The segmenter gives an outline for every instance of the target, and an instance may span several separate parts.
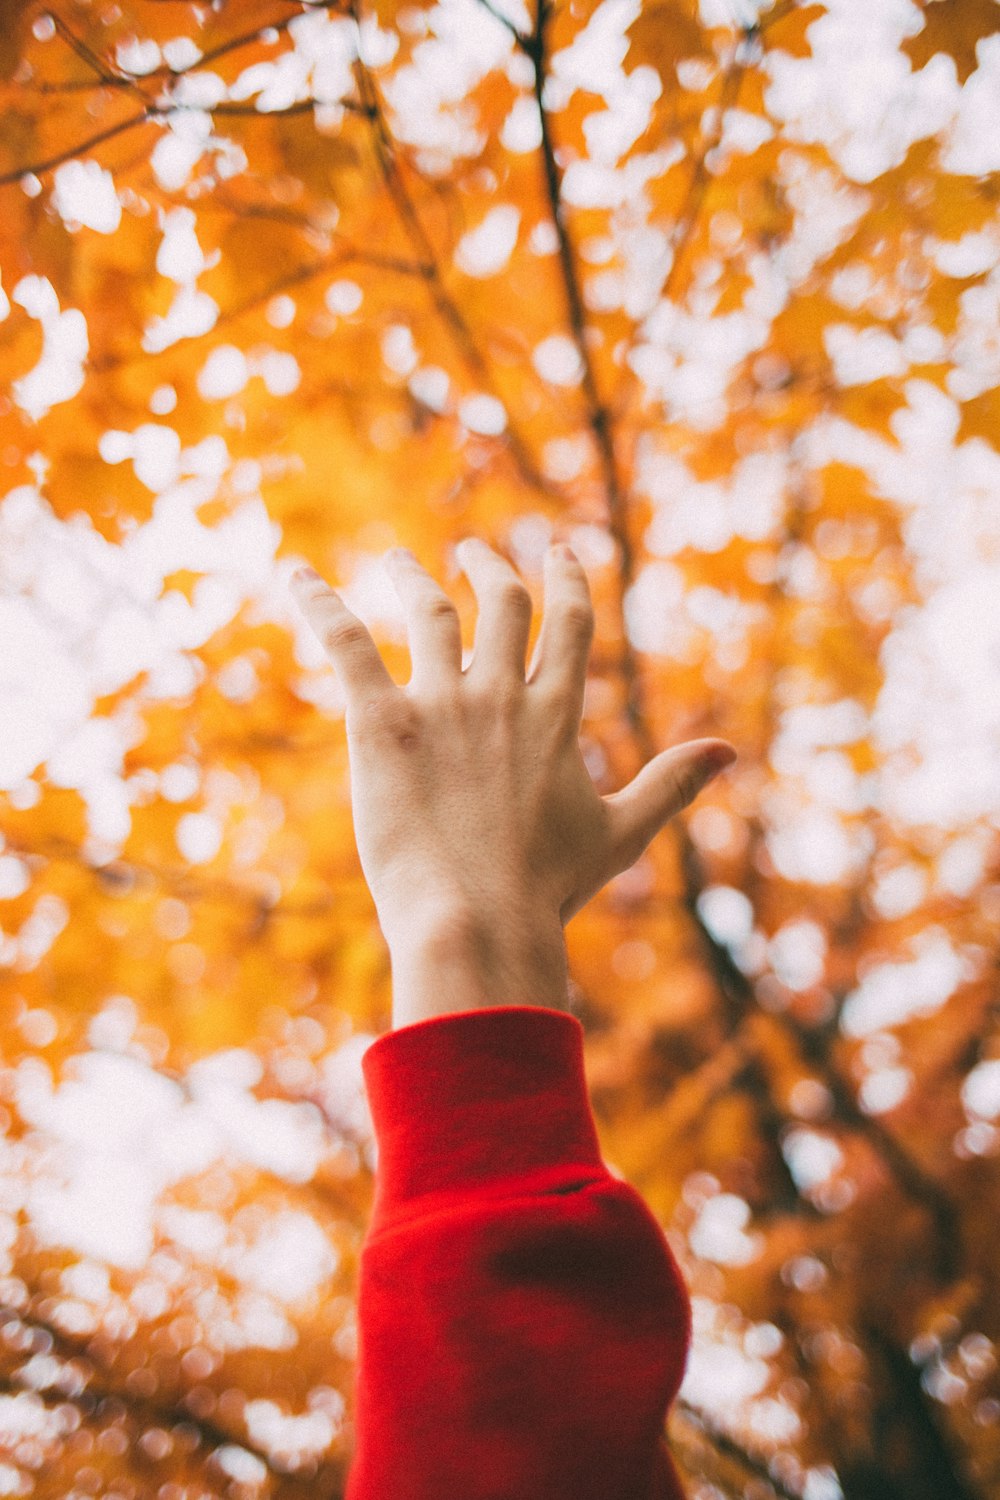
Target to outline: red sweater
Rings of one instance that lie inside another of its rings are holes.
[[[361,1063],[378,1146],[374,1206],[360,1258],[354,1454],[345,1500],[685,1500],[663,1437],[666,1414],[681,1382],[690,1340],[690,1300],[661,1228],[636,1189],[611,1175],[602,1161],[583,1069],[583,1028],[576,1017],[547,1007],[505,1006],[443,1015],[386,1033],[368,1048]]]

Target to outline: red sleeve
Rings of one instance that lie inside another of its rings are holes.
[[[664,1419],[682,1378],[690,1339],[690,1301],[661,1227],[636,1189],[611,1175],[602,1161],[583,1070],[583,1026],[570,1014],[541,1007],[507,1006],[447,1014],[389,1032],[367,1048],[362,1065],[378,1148],[374,1205],[360,1260],[354,1451],[345,1500],[684,1500],[663,1437]]]

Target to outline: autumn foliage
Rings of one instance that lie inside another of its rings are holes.
[[[695,1349],[670,1434],[696,1500],[996,1500],[1000,1493],[998,822],[997,593],[1000,398],[1000,8],[991,0],[773,0],[445,0],[6,3],[0,6],[0,675],[0,1123],[0,1493],[49,1500],[293,1500],[340,1493],[350,1454],[355,1272],[375,1166],[359,1055],[390,1022],[389,962],[353,844],[341,692],[286,587],[297,563],[312,562],[371,626],[398,681],[409,675],[404,631],[381,552],[408,545],[457,599],[471,648],[475,602],[450,553],[461,535],[480,534],[516,563],[541,604],[541,556],[553,535],[572,541],[587,569],[598,614],[582,738],[594,782],[612,792],[663,746],[712,733],[733,741],[741,760],[569,925],[571,987],[605,1159],[642,1192],[670,1236],[695,1298]]]

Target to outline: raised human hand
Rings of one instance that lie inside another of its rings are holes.
[[[476,594],[479,611],[472,659],[463,672],[459,614],[450,598],[411,553],[393,548],[385,559],[405,612],[413,673],[405,687],[394,683],[367,628],[317,575],[301,571],[293,577],[295,598],[333,663],[344,689],[355,833],[361,864],[389,947],[411,930],[418,912],[462,910],[485,918],[568,922],[606,883],[633,864],[668,821],[688,805],[715,774],[736,759],[736,751],[725,739],[705,738],[684,743],[655,756],[623,789],[602,797],[591,779],[578,743],[594,617],[586,573],[571,549],[555,544],[545,554],[543,620],[531,669],[525,677],[525,656],[531,621],[531,595],[513,567],[483,541],[470,537],[455,553]]]

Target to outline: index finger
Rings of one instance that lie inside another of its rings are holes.
[[[348,699],[370,697],[373,689],[395,691],[395,685],[367,628],[347,607],[337,593],[312,569],[298,569],[291,579],[293,597],[337,670]]]

